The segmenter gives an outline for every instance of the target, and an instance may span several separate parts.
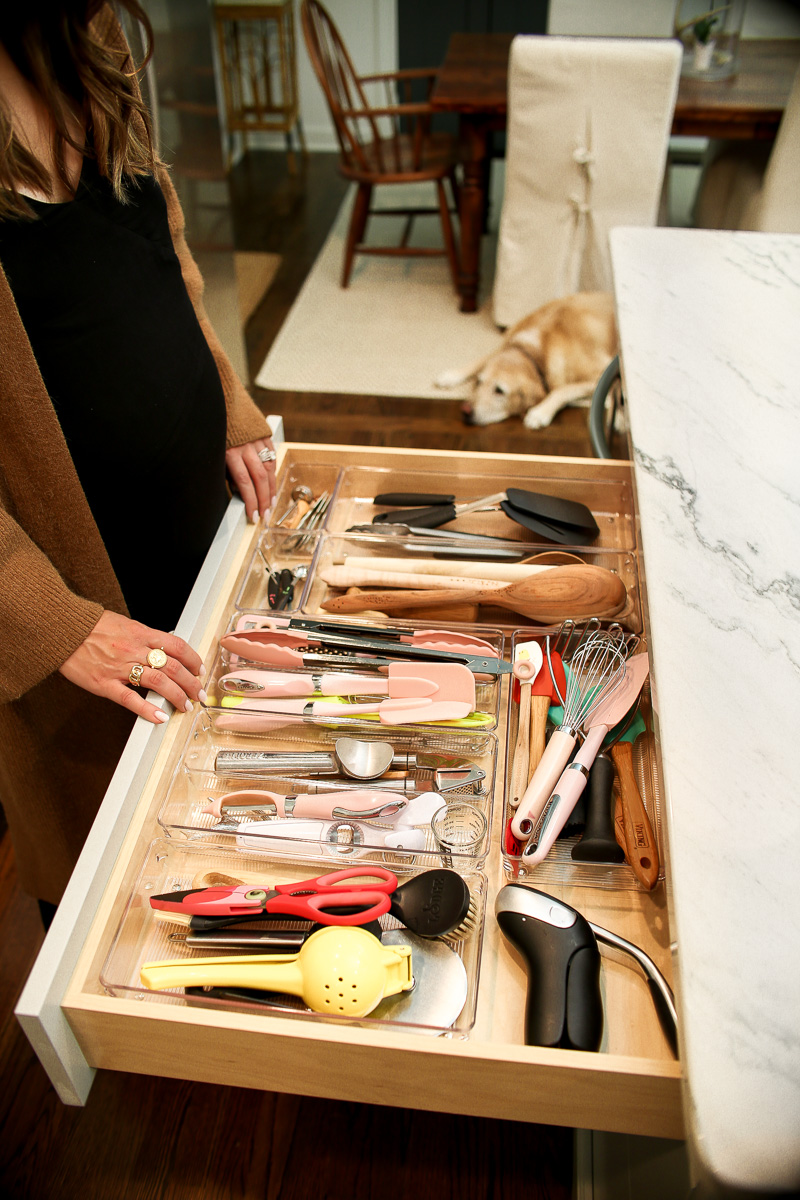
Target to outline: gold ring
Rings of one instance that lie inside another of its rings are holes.
[[[159,669],[164,667],[169,659],[163,648],[150,649],[147,658],[147,662],[152,669]]]
[[[138,688],[145,668],[142,664],[136,663],[132,668],[129,675],[128,680],[131,685]]]

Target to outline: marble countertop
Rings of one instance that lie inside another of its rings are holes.
[[[800,236],[695,230],[622,228],[612,232],[612,258],[650,610],[650,646],[664,771],[672,887],[672,909],[689,1135],[699,1162],[716,1180],[741,1187],[788,1190],[800,1187],[800,675]]]

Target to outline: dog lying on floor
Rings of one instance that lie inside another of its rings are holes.
[[[462,406],[466,423],[484,426],[502,421],[514,415],[523,414],[523,425],[532,430],[546,427],[563,407],[589,400],[600,376],[618,351],[618,339],[612,295],[601,292],[584,292],[549,302],[513,326],[495,351],[465,370],[444,372],[436,381],[436,386],[447,389],[475,380],[474,396]]]

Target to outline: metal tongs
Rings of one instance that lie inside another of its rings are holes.
[[[420,540],[403,543],[402,549],[411,553],[429,554],[433,551],[434,557],[445,557],[479,559],[490,561],[517,561],[526,556],[530,550],[526,545],[512,546],[504,539],[485,535],[414,526],[402,523],[382,523],[378,525],[370,524],[359,524],[348,528],[345,532],[374,537],[405,538],[412,537]]]

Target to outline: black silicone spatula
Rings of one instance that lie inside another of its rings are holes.
[[[598,537],[599,529],[591,511],[581,503],[517,488],[509,487],[506,493],[508,502],[515,508],[551,526],[575,530],[585,535],[587,541]]]
[[[501,510],[513,521],[543,538],[564,545],[574,546],[588,540],[583,533],[575,529],[550,524],[532,515],[514,507],[505,499],[500,505]]]

